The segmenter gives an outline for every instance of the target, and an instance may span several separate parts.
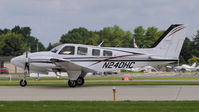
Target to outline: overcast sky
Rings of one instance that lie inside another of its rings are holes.
[[[125,30],[130,30],[132,33],[134,28],[141,25],[146,28],[150,26],[155,26],[162,30],[166,30],[171,24],[175,23],[179,23],[188,24],[189,28],[187,34],[190,38],[191,37],[196,34],[196,31],[199,30],[199,0],[0,0],[0,29],[8,28],[12,28],[16,25],[23,26],[21,27],[27,26],[31,27],[32,31],[32,35],[36,37],[46,46],[50,42],[54,43],[59,41],[61,35],[74,28],[84,27],[90,30],[100,30],[108,26],[118,25],[120,27]]]

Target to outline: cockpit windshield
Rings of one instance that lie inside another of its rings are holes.
[[[60,45],[56,47],[52,49],[51,48],[51,52],[55,53],[64,45]]]

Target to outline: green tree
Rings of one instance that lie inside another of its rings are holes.
[[[0,36],[1,34],[5,34],[9,32],[11,31],[9,29],[5,29],[1,30],[0,28]]]
[[[137,46],[141,48],[145,46],[144,45],[143,41],[145,38],[145,29],[141,26],[139,26],[135,28],[134,31],[133,37],[136,39],[136,44],[139,45]]]
[[[47,45],[49,46],[45,49],[48,51],[50,51],[53,47],[51,43],[51,42]]]
[[[194,56],[187,61],[189,62],[187,63],[192,64],[196,62],[198,65],[199,63],[199,57]]]
[[[134,31],[134,37],[136,40],[136,44],[141,48],[148,48],[152,46],[159,38],[163,33],[165,31],[159,31],[158,28],[154,27],[149,27],[145,30],[142,26],[139,26],[135,28]]]
[[[4,39],[5,41],[5,37],[2,33],[0,36],[0,56],[1,54],[2,56],[4,51],[2,49],[5,44]]]
[[[116,25],[112,27],[106,27],[102,30],[101,30],[98,32],[99,36],[100,40],[99,38],[100,41],[104,41],[103,46],[109,47],[113,46],[111,47],[132,47],[132,33],[129,31],[125,31],[120,28],[118,28],[120,27]]]
[[[189,59],[192,57],[191,51],[191,49],[190,45],[191,47],[191,42],[189,38],[185,38],[185,40],[183,44],[182,51],[181,49],[180,57],[181,55],[183,59],[187,64],[188,60]]]
[[[91,32],[93,31],[89,31],[85,28],[81,27],[80,28],[76,28],[72,30],[67,33],[62,35],[60,41],[60,43],[68,43],[83,44],[92,44],[92,40],[93,41],[91,38],[95,37],[95,33]]]
[[[30,52],[44,51],[45,49],[44,45],[40,42],[39,41],[36,37],[31,36],[31,28],[29,27],[25,27],[15,26],[11,31],[17,34],[19,34],[23,35],[23,41],[27,44],[25,45],[29,48]]]
[[[190,45],[192,53],[191,51],[191,54],[195,56],[199,56],[199,30],[198,30],[196,35],[194,36],[193,40]]]
[[[13,32],[9,32],[3,35],[0,36],[4,38],[4,45],[1,47],[2,53],[1,55],[8,56],[16,56],[20,55],[26,51],[26,47],[24,42],[23,39],[22,41],[23,37],[21,34],[11,33]]]
[[[18,34],[22,34],[25,38],[30,36],[31,32],[31,31],[30,27],[25,27],[15,26],[11,31]]]
[[[182,64],[186,64],[187,63],[182,56],[179,56],[179,63]]]
[[[148,48],[152,46],[154,42],[158,39],[159,35],[158,34],[158,29],[155,27],[148,27],[145,34],[145,40],[144,38],[143,42],[146,48]]]
[[[45,48],[41,42],[36,38],[32,36],[31,35],[31,29],[29,27],[25,27],[15,26],[14,28],[10,30],[11,29],[5,29],[1,30],[0,28],[0,55],[4,55],[8,56],[10,55],[15,56],[23,54],[23,52],[24,52],[30,49],[31,52],[35,52],[38,48],[38,51],[42,51],[46,49]]]
[[[25,42],[31,53],[32,52],[44,51],[45,49],[44,45],[40,42],[39,41],[38,39],[32,36],[30,36],[26,37],[27,40]]]
[[[81,28],[74,29],[65,34],[61,36],[60,43],[69,43],[84,44],[93,45],[97,45],[103,41],[104,41],[103,45],[101,46],[109,46],[126,47],[131,47],[132,45],[132,35],[130,31],[123,31],[122,29],[115,25],[114,27],[106,27],[102,30],[93,32],[94,31],[89,31],[85,28]]]

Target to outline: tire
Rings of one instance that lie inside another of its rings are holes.
[[[27,81],[22,79],[20,82],[20,86],[23,87],[25,87],[27,85]]]
[[[82,86],[84,83],[84,78],[83,77],[79,77],[76,81],[78,86]]]
[[[186,70],[185,69],[181,69],[182,72],[184,73]]]
[[[68,86],[71,87],[76,87],[77,85],[77,84],[76,80],[68,80]]]

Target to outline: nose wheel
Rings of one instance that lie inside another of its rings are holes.
[[[20,86],[23,87],[25,87],[27,85],[27,81],[24,79],[23,78],[20,82]]]

